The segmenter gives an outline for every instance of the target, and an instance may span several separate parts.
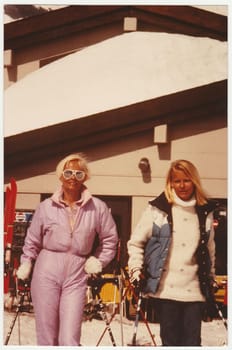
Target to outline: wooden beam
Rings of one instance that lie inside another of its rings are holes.
[[[108,6],[90,6],[75,5],[66,7],[58,10],[12,22],[4,25],[4,50],[20,48],[59,38],[64,38],[74,33],[89,31],[94,31],[99,27],[104,27],[113,23],[118,22],[122,23],[123,28],[124,17],[137,17],[138,25],[138,30],[142,30],[163,31],[182,34],[207,36],[219,40],[227,41],[227,17],[195,8],[191,6]]]

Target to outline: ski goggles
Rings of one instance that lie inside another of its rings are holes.
[[[81,181],[85,178],[85,172],[80,170],[65,169],[62,173],[64,178],[67,180],[71,179],[73,176],[74,175],[76,179],[76,180]]]

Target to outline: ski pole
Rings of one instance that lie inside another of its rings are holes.
[[[154,346],[158,346],[157,345],[156,343],[153,335],[150,328],[145,316],[145,315],[141,307],[140,308],[140,314],[143,320],[143,321],[145,324],[150,335]],[[138,303],[138,298],[134,290],[134,288],[131,282],[130,281],[128,272],[125,269],[124,271],[129,284],[129,289],[131,290],[136,302]]]
[[[98,341],[96,346],[98,346],[101,342],[101,341],[103,338],[107,330],[107,328],[106,326]],[[120,302],[124,301],[125,298],[127,293],[130,288],[129,285],[124,291],[122,296]],[[116,308],[114,312],[111,316],[111,317],[109,321],[109,325],[111,323],[115,316],[117,312]]]
[[[215,301],[215,306],[218,313],[218,314],[223,322],[224,325],[226,329],[228,329],[227,322],[223,315],[223,314],[217,303]]]
[[[120,322],[121,338],[121,346],[124,346],[124,342],[123,325],[123,312],[122,295],[123,287],[121,277],[122,276],[118,277],[119,283],[119,306]]]
[[[5,340],[4,345],[7,345],[10,339],[14,326],[20,311],[21,311],[22,306],[24,302],[24,298],[26,293],[26,290],[28,286],[27,281],[24,286],[24,290],[21,295],[17,306],[15,315],[14,319],[13,319],[8,332]]]
[[[8,345],[8,343],[10,339],[13,329],[19,313],[21,308],[21,306],[23,303],[24,295],[21,295],[19,303],[18,303],[15,316],[10,326],[9,331],[7,334],[4,344],[4,345]]]
[[[123,313],[122,306],[123,308],[122,301],[122,295],[123,291],[122,278],[122,271],[120,266],[121,250],[121,239],[118,240],[116,259],[116,267],[114,271],[114,274],[117,275],[118,281],[119,302],[119,306],[120,322],[121,340],[121,346],[125,345],[124,344],[123,326],[122,317],[122,311]]]
[[[108,323],[105,328],[98,341],[96,345],[96,347],[100,345],[99,344],[101,343],[101,341],[103,338],[105,334],[108,329],[109,325],[112,321],[116,313],[116,309],[115,311],[108,322]]]
[[[95,305],[95,309],[100,312],[100,314],[102,318],[105,322],[106,326],[106,331],[107,329],[113,346],[116,346],[115,340],[110,326],[110,322],[106,314],[102,300],[100,296],[100,291],[102,287],[102,286],[105,282],[104,279],[93,279],[93,278],[89,280],[90,286],[91,284],[93,298],[96,299],[97,296],[98,305]],[[112,280],[112,281],[117,283],[119,282],[114,279],[109,279]],[[108,278],[107,281],[109,280]]]
[[[102,318],[106,325],[106,329],[108,332],[113,346],[116,346],[116,343],[111,329],[109,320],[108,319],[105,311],[104,310],[104,306],[101,299],[100,298],[99,296],[99,301],[98,299],[100,312]]]
[[[141,291],[140,290],[138,299],[137,304],[136,315],[134,325],[133,335],[132,340],[132,344],[127,344],[129,345],[136,346],[136,340],[138,327],[140,312],[141,307],[142,295]]]

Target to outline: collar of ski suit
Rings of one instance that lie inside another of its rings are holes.
[[[184,201],[176,195],[176,193],[174,189],[172,191],[174,200],[174,204],[176,204],[183,207],[192,207],[196,205],[196,200],[194,195],[190,200],[186,201]]]
[[[168,214],[170,214],[172,204],[168,202],[164,192],[162,192],[158,197],[148,202],[153,206],[155,206],[159,209],[167,213]],[[201,206],[200,206],[196,204],[195,205],[197,212],[201,212],[208,213],[214,210],[218,205],[218,203],[214,200],[208,200],[207,203]]]
[[[171,207],[171,203],[168,202],[164,192],[162,192],[159,196],[154,199],[150,201],[149,200],[149,205],[150,204],[167,213],[169,213]]]
[[[81,197],[76,203],[80,204],[81,207],[85,205],[88,201],[92,199],[92,195],[91,194],[87,188],[87,187],[83,185],[83,189],[81,193]],[[55,203],[59,205],[63,205],[63,190],[62,185],[52,196],[51,198]]]

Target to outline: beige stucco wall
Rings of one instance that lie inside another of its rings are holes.
[[[97,189],[100,193],[105,194],[109,193],[120,195],[147,196],[158,195],[162,190],[164,185],[164,181],[170,162],[175,159],[181,158],[188,159],[194,163],[199,170],[202,180],[203,185],[211,197],[225,197],[227,192],[226,182],[227,176],[227,128],[216,130],[178,139],[170,141],[170,159],[166,160],[159,159],[159,146],[154,144],[145,148],[125,153],[102,160],[99,160],[91,163],[92,173],[93,176],[89,183],[91,190]],[[142,179],[141,172],[138,166],[139,161],[142,157],[146,157],[150,160],[152,181],[149,183],[144,183]]]
[[[165,177],[171,161],[175,159],[182,158],[188,159],[196,165],[199,171],[203,185],[209,196],[215,198],[227,198],[227,129],[223,128],[216,130],[202,133],[172,140],[169,145],[170,151],[170,159],[160,159],[159,146],[154,144],[151,139],[150,146],[123,152],[130,144],[138,145],[146,141],[150,134],[144,134],[144,136],[132,137],[125,140],[118,141],[106,146],[97,146],[87,154],[90,159],[91,179],[86,183],[92,193],[99,195],[132,196],[132,228],[138,220],[138,219],[148,200],[156,196],[163,190],[165,183]],[[17,205],[17,209],[34,209],[40,201],[40,193],[52,193],[59,185],[55,172],[17,181],[18,188]],[[138,166],[139,161],[143,156],[149,159],[151,167],[151,183],[144,183],[141,172]],[[108,156],[106,152],[112,151],[118,149],[119,154]],[[96,152],[100,156],[99,160],[91,161]],[[173,127],[172,134],[178,133],[179,126]],[[196,127],[200,123],[194,123]],[[194,132],[194,124],[192,127]]]

